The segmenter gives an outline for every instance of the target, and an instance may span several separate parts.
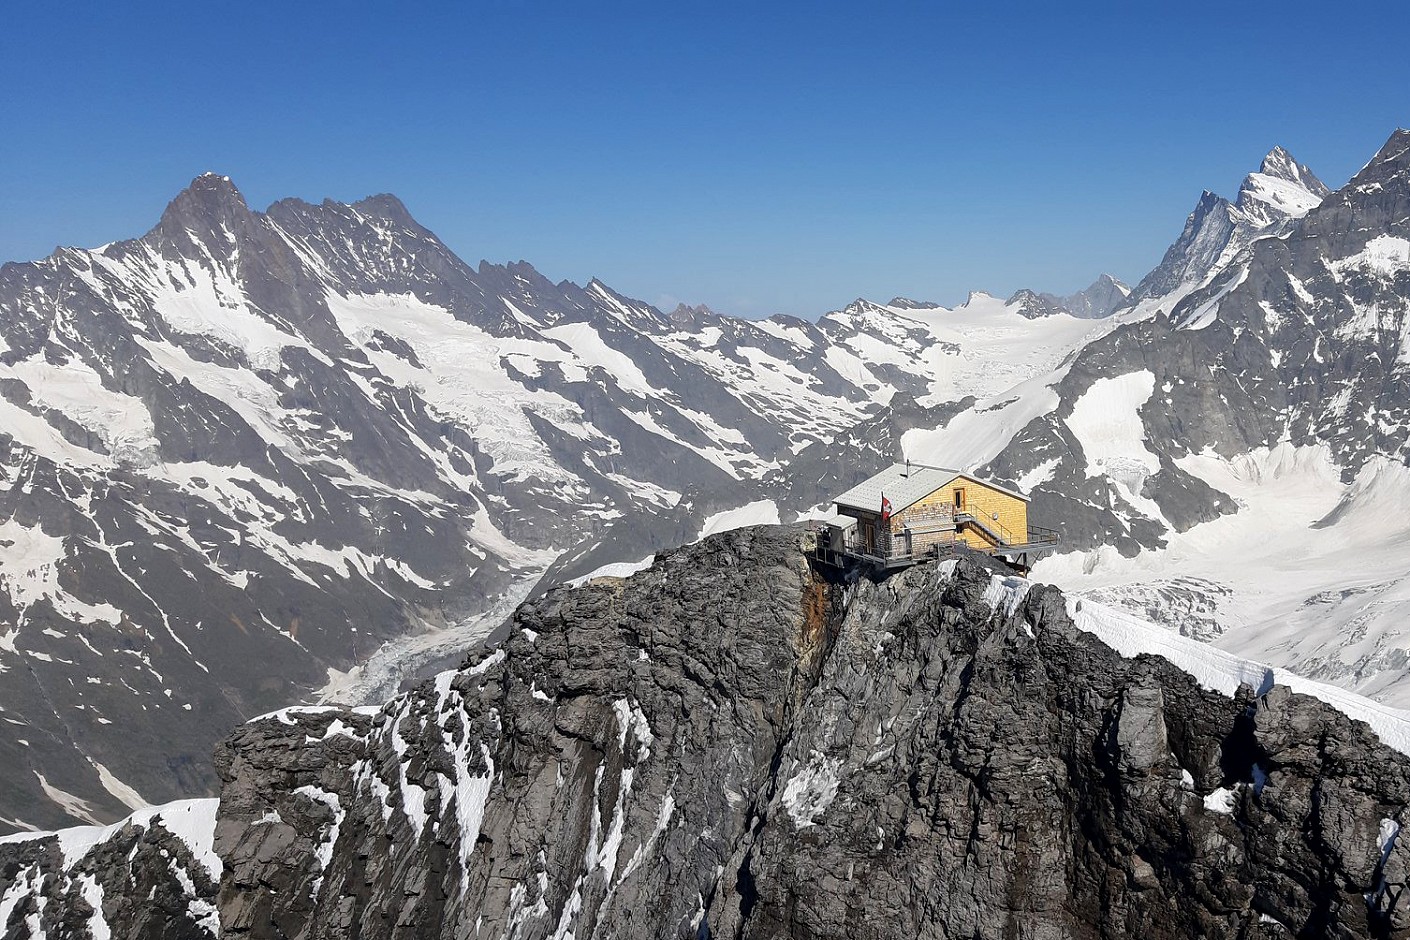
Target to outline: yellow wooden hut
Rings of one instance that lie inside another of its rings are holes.
[[[850,557],[889,568],[912,564],[956,543],[1000,557],[1025,571],[1037,555],[1056,546],[1057,533],[1029,524],[1029,498],[1020,492],[962,471],[911,463],[897,463],[854,486],[833,500],[840,520],[826,532],[824,551],[844,561]]]

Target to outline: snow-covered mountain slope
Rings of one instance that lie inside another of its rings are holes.
[[[945,426],[952,416],[972,410],[1017,423],[1029,405],[1015,404],[1009,390],[1035,388],[1034,397],[1041,398],[1041,383],[1084,345],[1109,331],[1119,320],[1078,318],[1062,309],[1034,318],[1022,294],[1006,300],[976,291],[954,308],[897,298],[885,304],[860,300],[820,318],[815,326],[783,317],[748,325],[798,340],[807,336],[813,344],[796,353],[828,367],[874,397],[876,403],[836,431],[818,433],[816,439],[794,438],[795,452],[759,478],[747,480],[725,492],[698,490],[675,507],[622,517],[602,536],[587,540],[559,560],[540,587],[584,577],[604,565],[631,565],[648,553],[701,537],[708,514],[762,502],[771,502],[784,522],[805,515],[896,457],[903,439]],[[682,355],[704,356],[691,336],[671,335],[663,340]],[[1003,441],[980,434],[974,445],[981,452],[992,439],[996,453]],[[765,521],[755,514],[743,514],[750,523]]]
[[[1240,655],[1273,663],[1303,676],[1337,684],[1395,705],[1410,706],[1410,537],[1405,507],[1410,506],[1410,473],[1402,463],[1385,460],[1369,462],[1353,482],[1344,484],[1326,446],[1299,448],[1284,444],[1226,460],[1210,453],[1186,458],[1180,464],[1235,501],[1237,512],[1169,537],[1166,547],[1126,557],[1109,548],[1060,556],[1037,565],[1035,577],[1063,584],[1068,589],[1166,624],[1169,628]]]
[[[1349,691],[1340,686],[1310,679],[1299,671],[1273,667],[1243,656],[1237,656],[1199,641],[1183,637],[1163,626],[1135,617],[1123,609],[1079,596],[1067,597],[1068,612],[1078,629],[1096,636],[1122,656],[1132,658],[1144,655],[1159,656],[1196,679],[1202,687],[1233,697],[1243,685],[1262,695],[1277,685],[1321,701],[1350,718],[1365,723],[1387,747],[1410,756],[1410,711]],[[1007,584],[1002,590],[1013,591]]]
[[[593,545],[616,537],[627,560],[698,536],[718,514],[770,498],[761,488],[801,453],[867,420],[894,401],[986,394],[1047,368],[1086,339],[1095,324],[1063,314],[1033,323],[999,300],[979,295],[955,310],[909,301],[855,304],[813,323],[782,316],[754,323],[686,306],[666,314],[601,284],[552,283],[526,264],[467,266],[388,195],[348,205],[284,200],[255,213],[228,179],[207,173],[176,198],[147,236],[94,250],[62,249],[42,261],[0,267],[0,758],[0,827],[110,821],[133,804],[200,794],[212,785],[208,748],[234,722],[312,694],[370,694],[393,687],[400,670],[445,656],[482,634],[504,596],[522,596],[562,551],[591,569]]]
[[[987,398],[1056,367],[1067,355],[1107,329],[1107,321],[1082,319],[1062,311],[1036,319],[1025,315],[1021,301],[1004,300],[982,292],[972,292],[964,303],[953,308],[880,305],[861,300],[819,319],[818,328],[831,338],[834,350],[827,353],[841,371],[866,386],[871,384],[913,397],[923,405],[943,404],[968,396]]]
[[[50,834],[21,833],[0,838],[0,852],[9,852],[16,865],[0,891],[0,924],[10,935],[27,938],[58,937],[107,938],[126,927],[142,937],[166,936],[215,940],[222,934],[217,902],[223,863],[215,848],[217,798],[182,800],[137,811],[109,826],[72,827]],[[128,896],[151,907],[127,924],[123,915],[113,916],[114,900]]]
[[[1406,577],[1410,575],[1410,528],[1400,510],[1410,498],[1405,466],[1410,447],[1410,338],[1410,133],[1400,130],[1356,177],[1277,236],[1258,239],[1207,285],[1188,294],[1165,314],[1123,323],[1079,353],[1053,390],[1052,409],[1020,430],[988,469],[1033,485],[1036,516],[1061,528],[1075,553],[1043,563],[1035,574],[1161,619],[1228,649],[1396,702],[1407,703]]]

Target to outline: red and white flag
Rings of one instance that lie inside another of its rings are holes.
[[[892,513],[892,508],[890,500],[883,493],[881,499],[881,511],[880,513],[881,521],[886,522],[890,520]]]

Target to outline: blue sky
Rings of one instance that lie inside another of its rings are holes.
[[[205,169],[230,175],[256,209],[284,196],[349,200],[388,190],[468,261],[527,259],[552,279],[598,277],[623,292],[663,305],[682,300],[734,313],[816,315],[859,296],[960,300],[969,289],[1075,291],[1104,270],[1133,281],[1156,263],[1204,187],[1231,196],[1268,148],[1281,143],[1335,187],[1359,169],[1397,125],[1410,124],[1410,4],[1245,4],[1018,3],[588,4],[577,2],[383,3],[60,4],[9,2],[0,39],[0,259],[35,259],[60,244],[94,245],[146,231],[172,196]]]

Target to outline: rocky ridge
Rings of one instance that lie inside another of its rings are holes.
[[[1072,623],[1061,594],[995,572],[973,557],[920,565],[881,582],[834,578],[809,566],[799,529],[768,527],[734,531],[658,557],[651,569],[626,580],[604,579],[523,605],[503,646],[376,709],[291,710],[243,726],[221,747],[219,817],[200,834],[150,820],[113,828],[88,851],[74,836],[0,842],[0,926],[8,937],[195,936],[219,926],[223,936],[806,937],[1022,936],[1041,937],[1357,937],[1410,935],[1404,902],[1409,856],[1398,835],[1410,797],[1410,762],[1338,710],[1277,686],[1220,696],[1156,656],[1123,658]]]

